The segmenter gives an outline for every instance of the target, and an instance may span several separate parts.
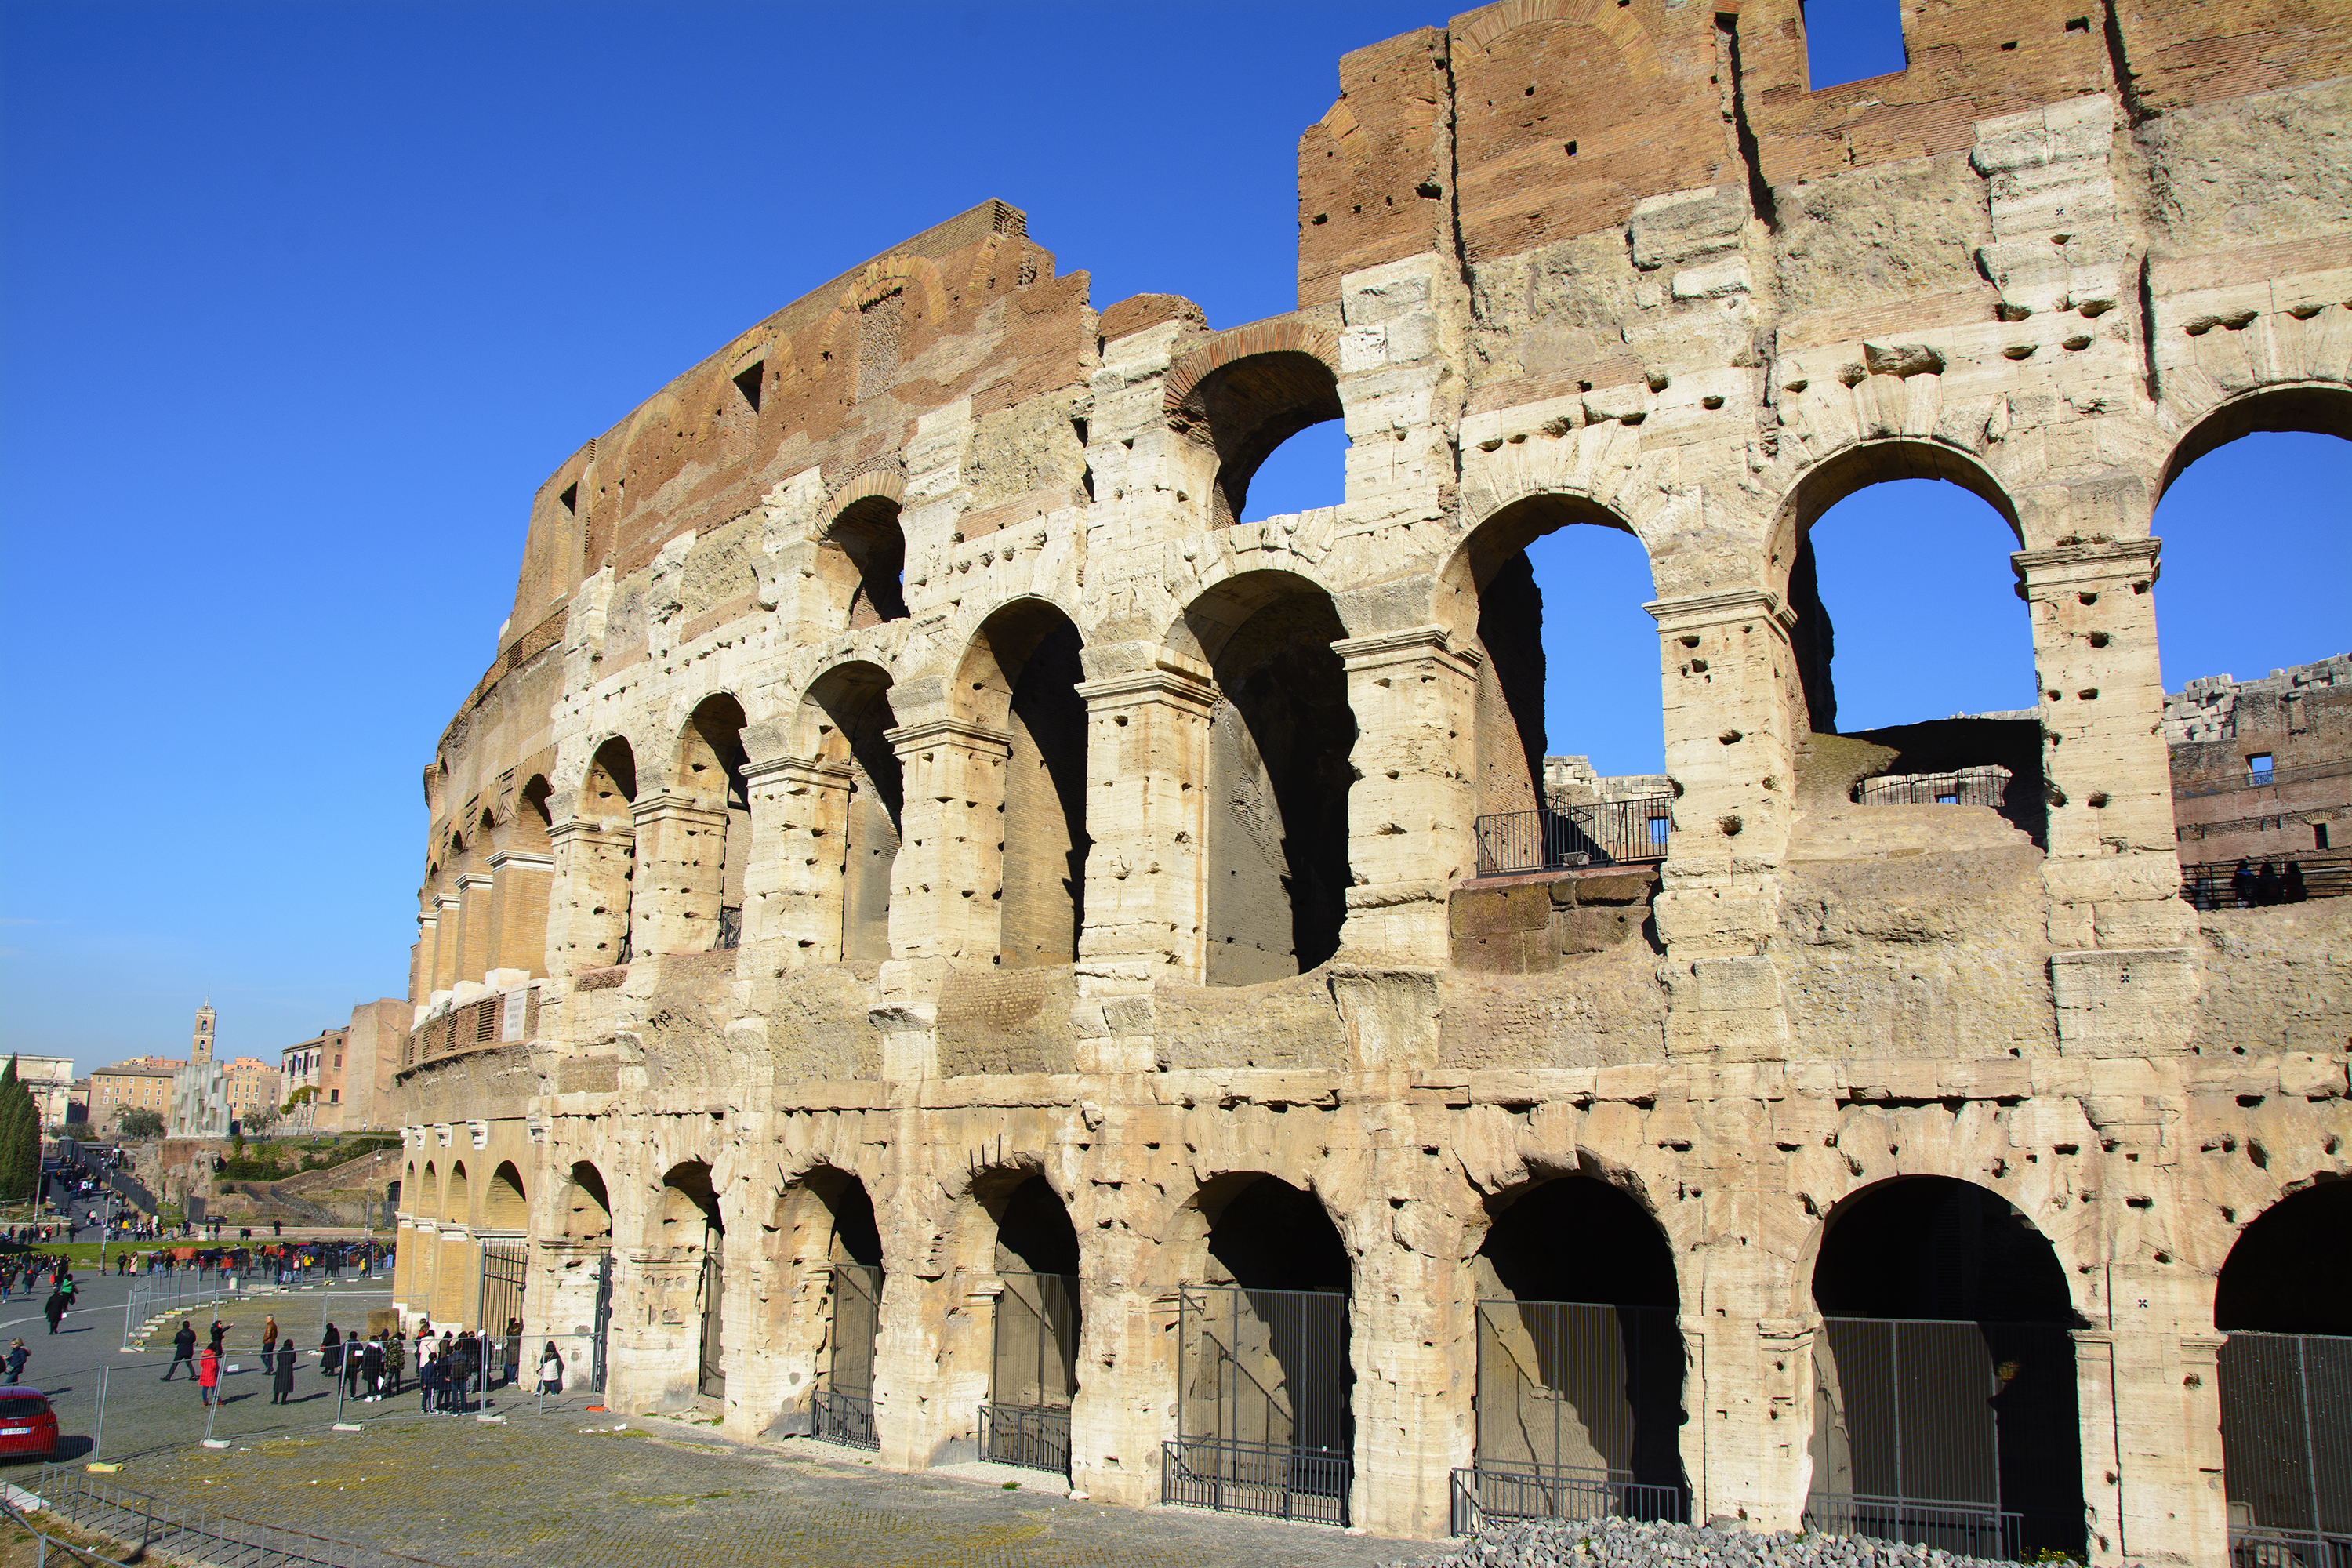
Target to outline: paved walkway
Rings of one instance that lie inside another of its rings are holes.
[[[181,1445],[136,1456],[113,1480],[172,1501],[371,1543],[447,1563],[577,1568],[707,1568],[710,1563],[769,1563],[782,1568],[1317,1568],[1406,1563],[1433,1548],[1318,1528],[1171,1509],[1132,1510],[1065,1499],[1057,1489],[1003,1489],[994,1467],[908,1477],[877,1470],[846,1450],[800,1439],[772,1447],[735,1445],[687,1423],[552,1414],[499,1427],[458,1418],[371,1421],[365,1432],[250,1436],[222,1451]]]

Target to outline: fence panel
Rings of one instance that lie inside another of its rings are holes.
[[[884,1276],[881,1268],[855,1264],[836,1264],[828,1289],[826,1368],[813,1394],[813,1430],[814,1435],[855,1447],[877,1448],[872,1402],[873,1363]]]
[[[1628,800],[1541,807],[1531,811],[1480,816],[1474,825],[1479,877],[1578,867],[1653,863],[1666,858],[1671,826],[1672,797],[1660,795]]]
[[[1181,1437],[1163,1447],[1163,1500],[1227,1510],[1345,1522],[1353,1462],[1348,1299],[1341,1292],[1265,1290],[1226,1286],[1193,1286],[1180,1291],[1179,1375]]]
[[[989,1460],[1067,1474],[1070,1406],[1076,1389],[1079,1317],[1077,1276],[1003,1272],[993,1321],[990,1403],[982,1411],[980,1452]]]
[[[2235,1332],[2226,1338],[2219,1359],[2220,1395],[2231,1552],[2236,1568],[2352,1568],[2352,1337]]]

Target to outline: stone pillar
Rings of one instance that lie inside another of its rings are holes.
[[[490,970],[498,966],[494,910],[496,885],[492,874],[471,870],[458,877],[462,931],[455,979],[480,983]]]
[[[977,969],[992,966],[1000,952],[1004,772],[1012,743],[1005,732],[961,719],[941,719],[906,726],[886,732],[901,763],[903,784],[901,844],[891,877],[890,934],[894,959],[942,959]]]
[[[688,796],[662,792],[640,795],[633,805],[635,869],[631,911],[634,952],[641,958],[667,953],[697,953],[712,950],[719,932],[723,847],[728,814]]]
[[[446,1224],[437,1229],[432,1319],[436,1324],[472,1324],[478,1306],[478,1257],[469,1235],[461,1225]]]
[[[633,836],[629,829],[576,818],[559,823],[551,830],[554,863],[547,948],[551,973],[565,974],[619,963],[628,932],[633,866]]]
[[[457,981],[465,977],[461,961],[464,930],[462,897],[453,892],[437,896],[434,904],[436,911],[433,992],[443,994],[454,989]]]
[[[745,903],[741,942],[756,973],[841,962],[844,912],[844,868],[853,771],[848,764],[792,756],[749,763],[743,772],[752,824],[752,846],[745,871]]]
[[[954,1268],[930,1278],[886,1265],[884,1299],[876,1350],[876,1412],[882,1462],[890,1468],[909,1472],[977,1458],[977,1412],[987,1397],[992,1333],[998,1283],[992,1273],[981,1282]]]
[[[1354,1370],[1355,1447],[1350,1523],[1374,1534],[1434,1539],[1449,1534],[1452,1469],[1470,1463],[1474,1455],[1473,1385],[1464,1352],[1476,1342],[1471,1270],[1441,1242],[1458,1233],[1458,1222],[1443,1217],[1434,1203],[1408,1200],[1401,1209],[1378,1216],[1391,1222],[1393,1239],[1359,1262],[1349,1303],[1351,1364]]]
[[[2103,1332],[2076,1332],[2084,1479],[2093,1563],[2175,1564],[2182,1568],[2227,1568],[2231,1559],[2221,1450],[2217,1359],[2221,1339],[2178,1311],[2200,1292],[2180,1290],[2168,1278],[2179,1269],[2156,1265],[2118,1266],[2110,1274],[2112,1326]]]
[[[554,862],[551,855],[499,849],[489,858],[494,884],[494,967],[518,971],[530,977],[547,974],[548,918]]]
[[[1786,1022],[1777,975],[1759,951],[1779,933],[1779,866],[1786,851],[1795,786],[1793,715],[1804,710],[1788,636],[1792,619],[1775,594],[1746,588],[1645,605],[1660,627],[1666,770],[1674,795],[1672,837],[1654,909],[1658,934],[1670,949],[1665,970],[1672,995],[1666,1038],[1669,1054],[1738,1061],[1779,1059],[1787,1054]]]
[[[2151,589],[2158,574],[2158,541],[2143,539],[2018,552],[2011,558],[2032,614],[2049,814],[2044,879],[2051,899],[2050,940],[2059,949],[2147,949],[2181,945],[2194,931],[2194,913],[2179,897],[2180,882]]]
[[[1217,693],[1204,675],[1165,665],[1081,683],[1076,689],[1088,705],[1087,822],[1094,841],[1087,861],[1086,924],[1080,939],[1078,965],[1081,1071],[1151,1071],[1159,1056],[1149,993],[1160,979],[1199,984],[1204,973],[1205,868],[1202,856],[1209,723]]]
[[[1351,759],[1359,775],[1349,795],[1349,860],[1353,876],[1342,946],[1354,954],[1422,965],[1444,965],[1450,961],[1449,895],[1454,882],[1475,875],[1475,719],[1479,654],[1475,647],[1454,647],[1444,628],[1433,625],[1333,643],[1345,663],[1349,700],[1360,729]]]

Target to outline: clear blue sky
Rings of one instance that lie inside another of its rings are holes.
[[[1395,3],[839,7],[696,4],[29,4],[0,2],[0,524],[7,542],[5,847],[0,868],[0,1048],[72,1055],[82,1064],[184,1048],[192,1012],[210,987],[225,1051],[270,1056],[373,996],[403,993],[425,826],[418,779],[444,724],[493,654],[533,489],[564,456],[734,333],[857,260],[991,195],[1019,205],[1064,270],[1089,269],[1097,305],[1149,289],[1186,293],[1227,325],[1293,305],[1293,144],[1334,97],[1339,53],[1445,16],[1444,7]],[[2032,681],[2001,532],[1988,512],[1945,526],[1909,504],[1825,521],[1821,538],[1850,722],[2022,703]],[[2345,509],[2352,464],[2312,440],[2294,460],[2266,455],[2208,486],[2167,552],[2165,644],[2168,674],[2263,670],[2344,647]],[[1655,648],[1640,554],[1623,538],[1591,535],[1592,561],[1549,561],[1555,686],[1554,744],[1622,773],[1657,766]],[[1952,619],[1869,627],[1871,574],[1927,571],[1948,587]],[[1252,489],[1260,510],[1325,501],[1333,447],[1309,435]],[[1816,0],[1817,80],[1887,68],[1864,23],[1832,26]],[[1916,656],[1920,636],[1958,651],[2013,633],[2008,662]]]

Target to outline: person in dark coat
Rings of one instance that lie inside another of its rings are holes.
[[[332,1322],[327,1322],[321,1342],[322,1374],[331,1377],[339,1373],[341,1368],[341,1336]]]
[[[520,1370],[523,1349],[523,1328],[519,1319],[510,1317],[507,1322],[505,1337],[505,1363],[503,1381],[507,1386],[518,1385],[520,1381]]]
[[[2239,908],[2254,907],[2257,884],[2257,879],[2247,859],[2242,858],[2237,863],[2231,879],[2231,886],[2234,905]]]
[[[194,1372],[194,1356],[197,1337],[189,1320],[184,1320],[173,1340],[174,1350],[173,1360],[161,1381],[172,1381],[180,1364],[189,1364],[193,1377]]]
[[[209,1342],[210,1347],[215,1352],[224,1352],[227,1327],[222,1321],[216,1319],[211,1323]]]
[[[2273,864],[2266,859],[2257,874],[2255,888],[2255,902],[2258,907],[2270,907],[2280,902],[2283,890],[2283,883]]]
[[[439,1360],[428,1351],[425,1351],[418,1373],[418,1384],[422,1395],[421,1412],[428,1415],[438,1413],[440,1387]]]
[[[298,1352],[289,1337],[278,1342],[275,1350],[271,1403],[278,1405],[289,1404],[294,1388]]]
[[[363,1342],[362,1353],[362,1373],[360,1386],[362,1398],[371,1403],[381,1397],[383,1390],[383,1350],[380,1336]]]
[[[12,1340],[9,1349],[5,1359],[8,1384],[13,1386],[20,1386],[22,1383],[22,1372],[30,1353],[20,1337]]]
[[[356,1335],[344,1346],[343,1376],[346,1398],[355,1398],[364,1392],[361,1380],[363,1364],[363,1342]]]
[[[2282,897],[2284,902],[2297,903],[2308,900],[2309,893],[2300,861],[2289,861],[2283,878]]]
[[[68,1303],[68,1299],[62,1289],[53,1289],[44,1306],[44,1312],[48,1323],[48,1332],[53,1335],[58,1332],[59,1324],[67,1310]]]

